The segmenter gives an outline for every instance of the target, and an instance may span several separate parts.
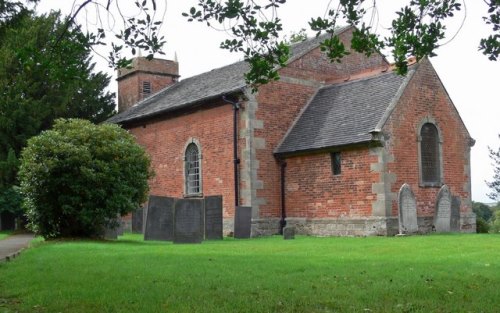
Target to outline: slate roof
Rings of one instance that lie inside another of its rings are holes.
[[[392,110],[413,71],[410,71],[406,77],[401,76],[391,72],[368,78],[355,81],[328,86],[320,89],[303,111],[275,151],[276,154],[289,154],[355,144],[367,143],[372,140],[371,132],[381,127]]]
[[[249,68],[247,62],[241,61],[185,79],[166,88],[146,99],[138,103],[129,109],[110,118],[107,122],[116,123],[124,123],[147,118],[195,105],[205,101],[219,97],[225,94],[230,94],[241,90],[247,86],[244,77]],[[306,53],[317,47],[321,41],[326,37],[322,35],[291,46],[291,56],[288,63],[292,62]],[[339,29],[336,33],[341,33],[350,27],[345,27]]]

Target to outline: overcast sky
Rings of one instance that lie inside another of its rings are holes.
[[[460,27],[464,18],[463,26],[457,36],[450,42],[445,44],[437,51],[438,56],[430,58],[471,135],[477,141],[472,150],[472,197],[474,201],[493,202],[486,195],[489,191],[484,180],[491,180],[493,175],[493,166],[488,154],[488,146],[497,149],[500,144],[498,136],[500,132],[500,62],[491,62],[477,50],[479,39],[490,31],[481,18],[487,11],[485,2],[476,0],[466,0],[466,15],[464,10],[457,14],[453,22],[448,23],[449,37],[453,36]],[[211,29],[200,23],[188,23],[181,13],[188,11],[190,7],[196,4],[197,0],[157,0],[160,10],[159,14],[163,13],[164,4],[167,3],[165,19],[162,31],[167,41],[166,50],[166,58],[173,58],[176,53],[179,62],[181,78],[186,78],[239,60],[242,56],[219,49],[219,43],[227,37],[224,32]],[[314,16],[323,16],[329,0],[289,0],[278,13],[284,24],[284,34],[287,35],[302,28],[308,29],[307,21]],[[388,27],[395,11],[408,1],[392,0],[378,1],[378,32],[384,32]],[[65,13],[69,13],[74,2],[69,0],[42,0],[38,7],[38,12],[47,12],[53,9],[60,9]],[[96,58],[99,70],[108,71],[115,76],[107,67],[105,61]],[[134,4],[132,0],[119,0],[125,6]],[[111,85],[112,91],[116,91],[116,82]]]

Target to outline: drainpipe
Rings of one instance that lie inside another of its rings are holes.
[[[224,95],[222,98],[226,103],[232,104],[233,112],[233,152],[234,174],[234,180],[235,208],[239,205],[239,185],[238,168],[240,161],[238,157],[238,112],[240,108],[240,104],[238,101],[234,102],[230,100]]]
[[[287,163],[283,160],[280,160],[280,180],[281,188],[280,192],[281,202],[281,211],[280,228],[280,232],[281,236],[283,234],[283,230],[286,225],[286,216],[285,195],[285,175]]]

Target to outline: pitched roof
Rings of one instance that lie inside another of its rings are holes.
[[[406,77],[401,76],[391,72],[355,81],[333,85],[321,88],[306,107],[290,129],[281,143],[274,152],[278,154],[289,154],[355,144],[366,143],[372,140],[371,132],[378,130],[392,110],[400,95],[413,73],[413,69]]]
[[[249,70],[248,63],[241,61],[185,79],[166,88],[146,99],[138,103],[129,109],[110,118],[107,122],[116,123],[123,123],[152,117],[156,115],[161,114],[191,106],[207,100],[213,99],[222,95],[237,92],[247,86],[243,75]],[[318,46],[325,37],[324,35],[295,44],[291,46],[291,56],[288,63],[292,62]],[[337,33],[341,33],[351,27],[346,27],[338,29]]]

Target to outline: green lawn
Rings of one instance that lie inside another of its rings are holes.
[[[0,231],[0,240],[4,239],[9,236],[12,232],[10,231]]]
[[[500,235],[442,235],[406,237],[326,238],[301,237],[288,241],[275,237],[246,240],[226,239],[222,241],[205,242],[200,245],[178,245],[162,242],[143,242],[138,235],[127,235],[117,242],[88,242],[82,241],[40,242],[12,262],[0,264],[0,312],[281,312],[500,312]]]

